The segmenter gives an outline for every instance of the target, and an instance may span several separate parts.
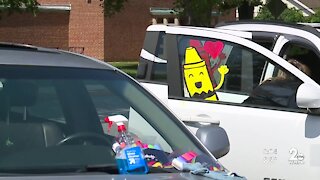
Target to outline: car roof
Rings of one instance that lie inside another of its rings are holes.
[[[148,32],[157,31],[155,32],[162,31],[167,31],[165,30],[169,27],[177,27],[185,29],[198,29],[206,31],[212,31],[224,33],[233,35],[244,38],[251,39],[252,39],[252,34],[253,33],[249,32],[234,30],[223,29],[213,28],[204,27],[188,26],[183,26],[173,25],[155,24],[157,25],[152,25],[148,26],[147,30]]]
[[[11,65],[20,65],[39,66],[62,67],[86,68],[101,69],[117,69],[102,61],[86,56],[79,54],[74,53],[67,51],[57,49],[53,49],[34,46],[29,45],[12,43],[0,42],[0,64]]]
[[[169,25],[160,24],[156,24],[154,25],[150,25],[148,26],[146,31],[165,31],[166,29]]]
[[[238,29],[236,30],[251,31],[256,31],[271,32],[287,34],[288,33],[288,29],[296,29],[303,30],[307,32],[311,33],[319,37],[320,37],[320,34],[318,30],[310,25],[303,24],[299,23],[291,23],[279,21],[274,21],[248,20],[240,20],[242,21],[237,21],[223,22],[219,23],[214,27],[221,29],[226,29],[233,30]],[[278,27],[283,27],[281,28]]]
[[[265,24],[276,25],[285,26],[298,27],[296,26],[304,27],[305,25],[298,23],[286,22],[282,21],[270,20],[239,20],[235,21],[229,21],[219,22],[215,27],[223,26],[227,25],[242,24]]]

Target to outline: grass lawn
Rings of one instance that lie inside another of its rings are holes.
[[[138,62],[108,62],[112,65],[120,69],[125,72],[131,76],[135,78],[137,73]]]

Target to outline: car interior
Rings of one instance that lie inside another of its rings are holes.
[[[320,73],[317,68],[318,67],[320,66],[320,59],[319,57],[311,47],[304,46],[297,43],[291,42],[286,45],[283,52],[282,53],[283,58],[287,60],[291,59],[289,58],[297,59],[302,63],[308,67],[311,71],[311,75],[310,76],[313,80],[319,84],[320,84]]]
[[[113,153],[111,149],[111,142],[112,138],[104,134],[100,123],[97,116],[96,128],[79,126],[72,121],[67,120],[63,123],[51,120],[32,114],[32,108],[39,105],[39,84],[29,80],[8,79],[8,80],[1,80],[0,101],[0,168],[7,171],[11,168],[16,169],[30,167],[46,166],[50,164],[66,163],[68,159],[72,162],[86,163],[90,162],[94,163],[101,162],[99,163],[114,162]],[[97,151],[107,155],[102,157]],[[44,108],[45,104],[41,104],[39,109]],[[94,121],[90,121],[90,124],[94,124]]]
[[[63,139],[64,135],[62,131],[56,124],[51,122],[47,122],[40,118],[31,117],[28,113],[28,107],[33,105],[36,101],[38,90],[36,85],[30,82],[18,81],[8,81],[3,88],[0,95],[2,108],[1,108],[0,143],[0,149],[3,151],[13,152],[16,150],[33,147],[46,147],[55,145]],[[16,107],[23,108],[23,112],[18,114],[11,111],[11,109]],[[14,141],[14,145],[12,144]]]

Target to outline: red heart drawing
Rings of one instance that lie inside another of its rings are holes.
[[[213,59],[217,58],[222,51],[224,46],[224,44],[220,41],[213,42],[211,41],[206,41],[204,45],[204,50],[208,53],[210,54]]]

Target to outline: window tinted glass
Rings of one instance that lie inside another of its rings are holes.
[[[127,119],[126,123],[128,131],[139,137],[144,144],[157,145],[166,153],[194,151],[198,154],[205,154],[212,159],[210,155],[202,148],[184,126],[158,102],[142,88],[129,78],[115,71],[86,69],[36,67],[20,66],[0,66],[0,168],[0,172],[23,173],[59,172],[76,171],[78,167],[82,169],[88,165],[115,164],[115,155],[111,148],[113,143],[114,137],[117,133],[117,127],[114,125],[110,127],[105,122],[105,118],[116,115],[121,115]]]
[[[154,54],[155,52],[156,47],[157,45],[156,43],[158,39],[159,33],[160,32],[157,32],[147,31],[145,37],[144,41],[143,48],[144,49],[150,53]]]
[[[158,38],[156,49],[156,51],[155,55],[160,58],[163,59],[165,59],[164,52],[164,40],[165,32],[160,31],[158,35],[159,35]]]
[[[259,101],[244,101],[250,96],[257,93],[264,98],[269,98],[264,93],[269,94],[271,99],[284,98],[284,101],[289,101],[289,98],[293,97],[299,84],[302,82],[294,78],[296,83],[285,86],[283,82],[274,84],[266,90],[260,91],[255,90],[268,79],[278,76],[278,71],[284,72],[290,74],[279,67],[271,64],[269,59],[257,52],[240,45],[215,39],[185,36],[180,36],[178,41],[179,53],[185,88],[184,87],[185,96],[189,97],[214,101],[219,101],[237,103],[246,103],[256,105],[263,105],[279,107],[288,107],[286,102],[280,102],[264,104]],[[273,95],[271,91],[275,91]]]
[[[65,123],[65,117],[62,111],[62,107],[58,98],[57,97],[57,93],[52,81],[39,80],[37,81],[36,81],[28,79],[24,80],[32,85],[34,85],[37,89],[37,94],[38,92],[36,99],[38,100],[32,104],[28,104],[24,107],[23,104],[18,104],[16,105],[12,104],[12,106],[10,110],[12,113],[19,114],[24,113],[24,111],[28,110],[28,115],[36,117],[43,118],[48,120],[55,121],[62,123]],[[22,117],[22,119],[27,120],[26,117]],[[30,96],[29,92],[28,94],[25,94],[26,96]],[[26,87],[22,87],[23,90]],[[23,83],[23,81],[20,82]]]
[[[320,67],[320,61],[319,54],[313,49],[309,46],[302,43],[288,42],[284,47],[283,54],[280,54],[286,59],[296,59],[298,60],[310,69],[310,72],[306,74],[319,84],[320,82],[320,72],[318,71],[318,67]]]
[[[167,63],[160,63],[154,62],[152,65],[152,71],[151,80],[159,82],[163,82],[166,83],[167,81]]]
[[[272,49],[274,42],[274,41],[269,40],[271,41],[265,40],[252,40],[255,42],[258,44],[259,44],[264,47],[270,50],[272,50]]]
[[[156,48],[155,57],[156,55],[154,63],[152,65],[151,80],[162,82],[167,82],[167,60],[165,59],[164,52],[164,39],[165,33],[163,32],[159,32],[159,35]]]
[[[143,51],[143,52],[140,57],[140,60],[138,68],[138,74],[137,78],[140,79],[151,80],[157,82],[167,82],[167,70],[166,65],[167,61],[164,56],[164,39],[165,33],[161,31],[157,31],[155,32],[151,31],[147,31],[146,34],[144,42]]]

